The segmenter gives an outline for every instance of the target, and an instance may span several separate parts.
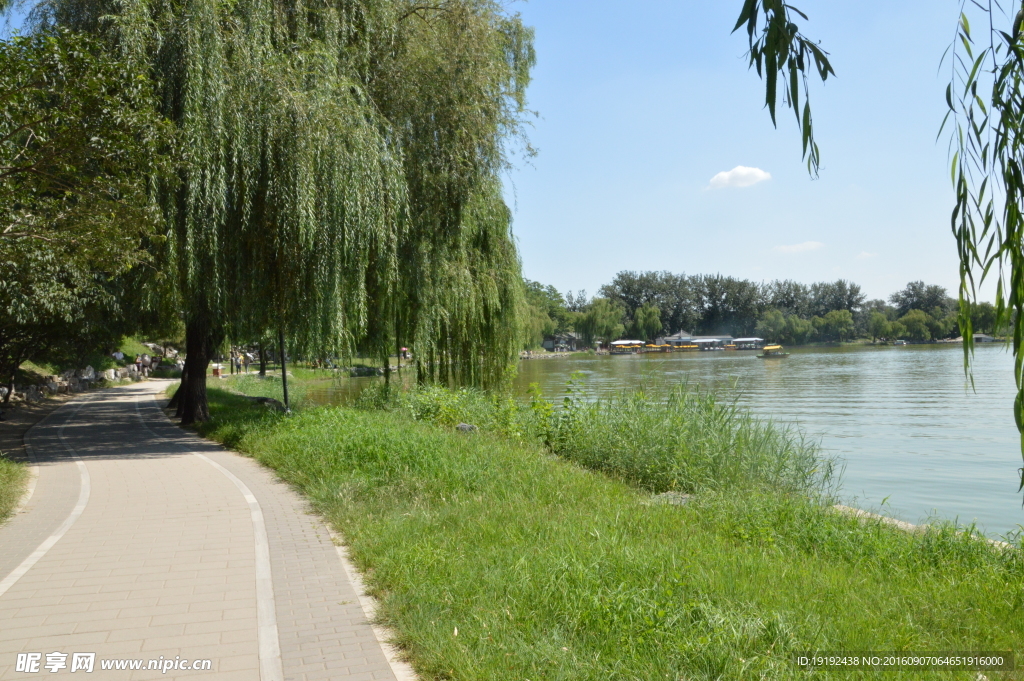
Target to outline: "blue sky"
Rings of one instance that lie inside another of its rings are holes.
[[[946,286],[954,295],[959,278],[955,244],[948,225],[953,196],[949,178],[946,135],[935,141],[946,108],[943,97],[949,68],[939,71],[940,60],[955,33],[960,4],[955,0],[866,1],[851,3],[806,0],[795,3],[810,17],[800,28],[829,51],[838,77],[812,89],[812,105],[823,162],[819,180],[811,180],[801,159],[799,131],[790,112],[780,110],[777,130],[763,107],[764,85],[746,66],[746,33],[731,34],[742,0],[646,0],[634,2],[534,0],[511,5],[536,32],[537,64],[529,93],[531,108],[539,112],[529,136],[541,153],[528,164],[520,162],[505,181],[526,276],[565,291],[585,289],[592,294],[621,270],[666,270],[690,273],[719,273],[755,280],[786,278],[807,282],[845,278],[859,283],[870,297],[885,297],[914,279]],[[746,187],[709,188],[713,176],[738,166],[762,169],[772,178]]]
[[[823,164],[819,179],[811,180],[801,159],[799,132],[790,112],[780,110],[777,130],[763,107],[763,83],[746,67],[746,34],[730,34],[743,0],[533,0],[509,4],[535,30],[538,61],[529,93],[531,108],[539,112],[528,135],[540,153],[528,163],[520,160],[505,180],[526,276],[565,291],[585,289],[592,294],[621,270],[666,270],[690,273],[719,273],[755,280],[786,278],[807,282],[845,278],[859,283],[870,297],[886,297],[913,279],[940,284],[955,292],[958,281],[956,252],[948,221],[953,198],[949,179],[946,136],[935,140],[945,110],[944,93],[949,68],[938,71],[942,56],[955,34],[959,0],[904,0],[900,2],[801,0],[796,3],[810,18],[800,28],[830,52],[837,77],[812,88],[812,103]],[[761,169],[772,178],[746,187],[710,188],[713,176],[739,166]]]

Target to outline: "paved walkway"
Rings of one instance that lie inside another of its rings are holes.
[[[39,473],[25,509],[0,528],[0,679],[35,678],[88,671],[91,652],[95,679],[209,678],[219,681],[362,680],[398,678],[375,636],[328,531],[297,494],[256,463],[182,431],[165,418],[153,398],[167,384],[155,381],[87,394],[57,409],[28,433],[27,443]],[[189,669],[198,660],[210,670]]]

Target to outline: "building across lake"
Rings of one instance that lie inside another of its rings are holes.
[[[582,339],[578,334],[571,332],[562,333],[546,336],[542,343],[542,347],[547,350],[557,352],[575,351],[581,349],[583,345]]]

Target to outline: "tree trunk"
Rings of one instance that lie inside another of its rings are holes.
[[[176,416],[180,418],[181,414],[180,411],[181,397],[183,393],[183,386],[187,379],[187,372],[183,370],[179,387],[168,403],[167,408],[176,408]]]
[[[279,348],[281,355],[281,361],[282,383],[284,404],[286,411],[290,410],[287,381],[286,357],[283,327],[279,331]]]
[[[183,394],[179,407],[182,426],[205,421],[210,419],[206,388],[206,374],[215,345],[211,330],[205,320],[196,320],[189,323],[186,328],[187,357],[184,371],[191,379],[184,381],[178,391]]]
[[[266,352],[261,344],[259,348],[259,376],[264,379],[266,375],[267,365],[267,359]]]

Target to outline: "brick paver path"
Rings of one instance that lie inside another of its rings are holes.
[[[95,653],[93,679],[205,678],[219,681],[348,680],[397,679],[360,605],[326,527],[297,494],[256,463],[182,431],[164,417],[153,397],[166,384],[151,382],[84,395],[53,412],[28,434],[27,443],[40,471],[35,489],[24,511],[0,527],[0,679],[52,678],[71,673],[75,653]],[[163,669],[170,661],[211,660],[211,671]],[[101,669],[104,660],[141,660],[141,671]],[[35,673],[31,657],[21,656],[29,670],[17,671],[19,653],[41,653]],[[157,659],[160,671],[145,668]]]

